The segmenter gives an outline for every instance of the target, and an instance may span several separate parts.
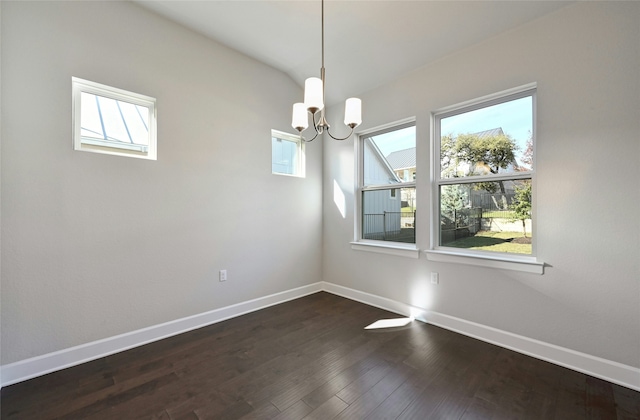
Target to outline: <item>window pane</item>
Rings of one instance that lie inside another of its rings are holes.
[[[272,173],[277,174],[294,175],[292,176],[304,177],[304,163],[303,150],[300,138],[296,136],[274,130],[272,130]]]
[[[81,92],[81,137],[146,146],[149,146],[149,109],[143,106],[92,94],[93,93]]]
[[[368,239],[411,243],[415,243],[415,218],[416,210],[415,203],[416,191],[414,186],[406,188],[399,188],[364,191],[362,197],[362,239]]]
[[[126,123],[128,132],[133,143],[137,144],[148,145],[148,125],[149,109],[145,107],[121,101],[116,101],[119,103],[123,117],[123,121]]]
[[[466,177],[529,171],[533,169],[533,147],[532,143],[533,123],[533,102],[532,95],[440,119],[441,143],[440,147],[441,171],[441,178]]]
[[[506,180],[498,182],[466,183],[440,186],[440,245],[442,246],[508,253],[531,254],[531,179],[523,180]]]
[[[96,102],[96,96],[88,93],[82,92],[81,95],[81,135],[84,137],[89,137],[93,138],[106,139],[106,135],[103,128],[102,123]]]
[[[415,126],[409,127],[369,137],[363,139],[363,166],[364,186],[393,184],[404,182],[413,182],[415,178],[416,168]]]

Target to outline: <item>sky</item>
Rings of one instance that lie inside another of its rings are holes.
[[[452,134],[454,137],[460,134],[475,133],[496,128],[502,128],[504,133],[511,136],[519,147],[517,154],[518,158],[526,150],[526,142],[529,138],[532,131],[533,118],[532,113],[532,96],[526,97],[465,113],[452,116],[441,120],[441,135],[445,135]]]
[[[533,118],[532,113],[532,98],[531,96],[452,116],[441,120],[441,135],[451,134],[455,136],[467,133],[474,133],[501,127],[504,133],[511,136],[519,147],[516,160],[521,161],[520,157],[526,147],[526,142],[529,138],[532,131]],[[415,147],[416,143],[416,128],[414,126],[373,137],[384,157],[395,151]]]
[[[402,150],[416,146],[416,126],[412,126],[403,129],[394,131],[373,137],[373,140],[380,150],[383,156],[387,156],[394,151]]]

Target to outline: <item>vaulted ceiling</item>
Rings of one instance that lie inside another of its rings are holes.
[[[355,96],[467,47],[476,44],[566,6],[573,2],[559,1],[416,1],[399,0],[377,1],[355,0],[351,1],[327,0],[325,4],[325,39],[326,103],[339,102],[349,96]],[[321,64],[321,4],[319,0],[278,1],[266,0],[247,1],[235,0],[196,1],[182,0],[162,1],[131,0],[138,4],[247,55],[285,72],[302,86],[305,78],[318,75]]]

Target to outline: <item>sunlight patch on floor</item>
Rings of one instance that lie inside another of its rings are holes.
[[[407,318],[383,319],[379,320],[365,327],[365,329],[382,329],[387,328],[402,327],[407,325],[413,321],[412,317]]]

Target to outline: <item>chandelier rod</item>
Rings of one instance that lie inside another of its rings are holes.
[[[335,140],[342,141],[348,139],[352,134],[354,130],[354,127],[350,127],[351,129],[348,135],[342,138],[337,137],[331,134],[329,125],[325,117],[325,108],[323,107],[320,111],[320,119],[316,124],[315,120],[315,116],[313,116],[314,127],[316,131],[316,135],[309,141],[311,141],[324,132],[326,132],[329,136]],[[322,99],[324,103],[326,101],[325,94],[325,76],[324,53],[325,48],[324,25],[324,0],[321,0],[321,69],[322,91]]]
[[[322,64],[322,68],[324,68],[324,0],[322,0],[321,3],[321,48]]]
[[[322,91],[322,98],[323,104],[326,100],[325,95],[325,67],[324,52],[325,48],[324,35],[324,0],[321,0],[321,69]],[[323,123],[324,117],[324,106],[320,113],[321,118],[320,122],[325,124],[328,129],[328,124],[326,124],[326,119]]]

